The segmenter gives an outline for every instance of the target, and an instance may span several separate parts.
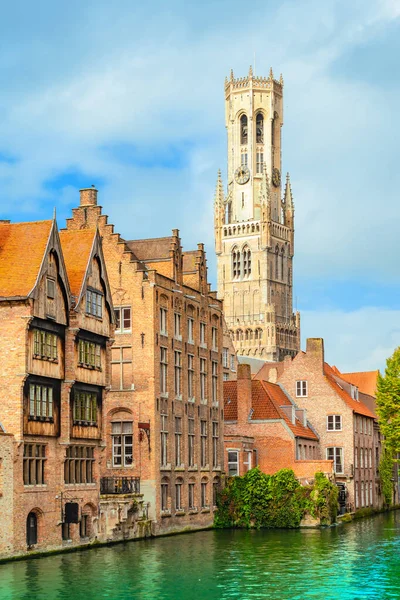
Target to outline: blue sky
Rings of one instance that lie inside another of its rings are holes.
[[[285,81],[285,107],[283,135],[283,167],[290,172],[296,208],[295,296],[302,315],[302,337],[324,336],[327,359],[344,371],[381,368],[400,340],[399,223],[400,219],[398,151],[400,84],[398,72],[400,0],[316,0],[185,2],[79,1],[26,3],[18,0],[3,6],[0,27],[0,217],[21,220],[48,218],[56,205],[60,227],[78,201],[78,188],[96,184],[104,210],[124,238],[135,238],[168,235],[172,228],[179,227],[186,250],[206,242],[211,281],[215,281],[212,204],[217,170],[226,168],[223,82],[232,67],[238,77],[246,74],[256,55],[256,73],[267,76],[271,64],[277,76],[282,71]]]

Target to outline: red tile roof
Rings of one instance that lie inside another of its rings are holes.
[[[294,424],[280,407],[292,404],[279,385],[263,381],[252,380],[252,403],[253,413],[250,421],[265,420],[280,420],[284,421],[296,437],[318,440],[314,432],[308,426],[306,428],[297,417]],[[238,405],[237,394],[237,381],[224,381],[224,409],[225,413],[224,417],[226,421],[233,421],[237,420],[237,409]]]
[[[94,240],[96,234],[96,230],[64,230],[60,232],[60,239],[68,277],[72,294],[77,297],[79,296],[82,286]]]
[[[355,413],[374,418],[378,418],[376,416],[363,402],[352,399],[349,393],[337,383],[337,378],[342,379],[345,383],[349,383],[342,376],[337,369],[334,370],[331,366],[324,362],[324,373],[327,380],[331,386],[335,391],[344,401]]]
[[[6,298],[17,297],[27,297],[35,286],[39,273],[53,224],[52,220],[43,221],[16,223],[0,223],[0,297]]]
[[[376,393],[377,377],[378,379],[379,369],[374,371],[364,372],[342,373],[340,375],[341,377],[350,383],[358,387],[360,391],[371,396],[375,397]]]

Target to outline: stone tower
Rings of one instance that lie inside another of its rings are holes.
[[[270,361],[279,361],[286,355],[294,356],[300,348],[300,315],[293,310],[294,204],[288,174],[282,196],[281,165],[281,129],[283,122],[283,79],[275,80],[271,69],[268,78],[254,76],[251,66],[247,77],[236,79],[232,72],[229,80],[225,79],[225,114],[228,142],[228,186],[225,194],[220,172],[218,176],[215,197],[215,241],[218,277],[218,297],[223,299],[225,318],[239,355],[257,357]]]

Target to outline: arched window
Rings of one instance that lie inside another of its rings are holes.
[[[243,333],[241,329],[238,329],[236,333],[236,340],[238,341],[242,341],[243,339]]]
[[[281,253],[281,272],[280,270],[281,276],[282,281],[284,278],[284,249],[282,246]]]
[[[35,512],[29,512],[27,519],[26,532],[26,536],[27,546],[32,546],[37,544],[38,534],[37,516]]]
[[[239,278],[241,274],[241,254],[239,250],[235,247],[232,252],[232,274],[233,278]]]
[[[231,221],[231,211],[232,207],[231,202],[227,202],[225,205],[225,224],[229,224]]]
[[[256,143],[263,143],[264,139],[264,119],[262,114],[258,113],[256,117]]]
[[[251,252],[250,250],[246,245],[243,249],[243,276],[247,276],[250,275],[251,271]]]
[[[276,246],[275,253],[275,278],[278,279],[279,279],[279,261],[278,263],[279,255],[279,250],[278,246]]]
[[[248,142],[248,121],[247,117],[244,113],[240,119],[240,136],[241,144],[247,144]]]

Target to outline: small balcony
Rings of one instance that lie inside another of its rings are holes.
[[[100,479],[100,495],[113,495],[136,494],[140,494],[140,477],[104,477]]]

